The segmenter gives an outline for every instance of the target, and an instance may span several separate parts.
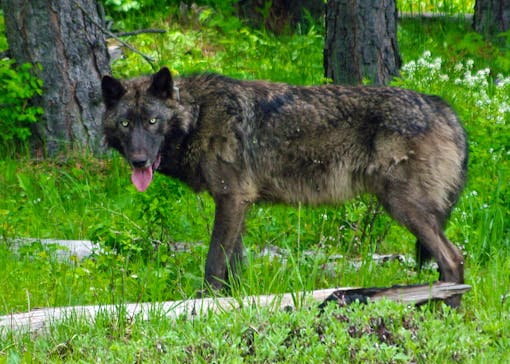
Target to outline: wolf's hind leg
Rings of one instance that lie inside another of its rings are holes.
[[[415,255],[417,266],[419,272],[425,263],[433,258],[433,255],[419,239],[417,239],[415,247],[416,255]],[[446,217],[440,217],[436,211],[436,216],[440,224],[441,229],[444,230],[446,223]],[[443,215],[449,215],[450,211]]]
[[[436,260],[438,264],[440,273],[440,280],[448,282],[464,283],[464,259],[459,249],[452,243],[448,240],[443,231],[443,218],[437,214],[432,213],[431,211],[438,211],[432,204],[428,204],[423,199],[419,202],[411,200],[410,194],[400,191],[397,193],[381,197],[382,201],[390,215],[407,228],[415,235],[422,249],[426,252],[431,254]]]

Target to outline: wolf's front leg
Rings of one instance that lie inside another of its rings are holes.
[[[218,290],[223,288],[228,279],[228,271],[227,266],[229,262],[233,262],[232,258],[236,259],[235,255],[239,254],[239,249],[243,250],[240,236],[242,231],[245,215],[249,204],[238,196],[224,195],[215,198],[216,208],[214,226],[205,268],[205,283],[210,289]]]

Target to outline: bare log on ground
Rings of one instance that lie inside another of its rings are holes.
[[[290,293],[279,295],[250,296],[242,299],[237,299],[229,297],[223,298],[216,297],[157,303],[142,303],[96,306],[59,307],[33,310],[27,313],[12,314],[0,317],[0,332],[3,336],[10,331],[27,331],[33,333],[42,332],[53,324],[68,319],[79,318],[93,321],[98,314],[117,315],[124,315],[129,318],[147,320],[150,313],[159,313],[170,318],[177,318],[182,316],[193,317],[199,317],[210,312],[219,312],[239,309],[243,307],[268,307],[274,311],[284,308],[297,308],[322,302],[321,308],[326,302],[349,296],[360,301],[371,300],[379,300],[384,298],[410,304],[418,304],[432,300],[444,299],[467,292],[470,288],[469,285],[450,283],[436,283],[432,285],[398,286],[387,288],[340,288],[326,289],[309,292]]]
[[[55,252],[58,258],[63,259],[69,258],[73,256],[80,260],[88,257],[95,253],[101,253],[102,251],[101,247],[89,240],[70,240],[48,239],[24,238],[17,238],[10,242],[9,243],[13,250],[18,251],[20,247],[29,246],[33,244],[40,244],[49,247],[53,246],[56,247]]]

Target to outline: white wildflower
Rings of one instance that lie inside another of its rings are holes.
[[[412,73],[416,70],[416,63],[415,61],[411,61],[407,63],[406,63],[402,68],[404,71]]]
[[[422,68],[427,68],[428,62],[425,58],[419,58],[417,62],[418,66],[420,66]]]
[[[498,112],[502,114],[507,113],[510,111],[510,106],[504,101],[502,101],[499,106]]]
[[[445,82],[449,81],[449,77],[448,74],[440,74],[439,79],[444,82]]]
[[[434,59],[433,63],[431,63],[432,69],[435,70],[439,71],[441,69],[442,61],[440,57]]]
[[[464,74],[464,80],[465,80],[464,84],[469,87],[474,87],[476,83],[475,80],[475,79],[472,74],[468,71],[467,70]]]
[[[486,69],[482,69],[477,72],[477,76],[479,76],[481,78],[486,78],[490,73],[490,69],[488,68],[484,68]]]
[[[509,84],[510,84],[510,76],[506,77],[505,78],[502,74],[498,74],[495,80],[495,83],[498,88],[500,88],[504,87]]]

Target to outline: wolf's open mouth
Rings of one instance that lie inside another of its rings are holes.
[[[147,189],[151,182],[153,177],[153,173],[159,166],[161,159],[160,153],[158,154],[154,162],[150,166],[142,168],[133,168],[131,179],[132,182],[140,193]]]

